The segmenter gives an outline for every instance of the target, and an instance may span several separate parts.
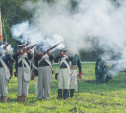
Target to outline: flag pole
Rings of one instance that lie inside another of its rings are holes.
[[[1,14],[1,3],[0,5],[0,36],[2,36],[2,20],[1,17],[2,19]]]

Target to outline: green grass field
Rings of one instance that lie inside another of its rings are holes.
[[[54,78],[54,76],[53,76],[50,95],[50,100],[46,100],[38,101],[35,96],[35,79],[34,81],[30,81],[29,91],[29,95],[27,96],[27,100],[25,103],[21,103],[17,102],[17,78],[13,77],[8,85],[8,94],[9,100],[8,98],[8,103],[4,103],[0,102],[0,113],[71,113],[69,112],[76,113],[125,113],[126,111],[126,73],[120,73],[106,84],[96,84],[95,79],[95,74],[94,70],[95,68],[95,64],[84,64],[83,67],[83,77],[79,82],[79,95],[76,91],[74,98],[70,98],[66,100],[58,100],[57,97],[57,82]],[[58,71],[57,65],[56,64],[53,68],[57,71]]]

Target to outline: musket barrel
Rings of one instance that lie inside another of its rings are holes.
[[[59,43],[55,45],[47,50],[46,51],[44,55],[51,50],[58,46],[61,42],[59,42]]]
[[[27,51],[31,49],[36,46],[36,44],[25,48],[24,47],[24,51]]]
[[[12,43],[13,40],[12,40],[8,42],[7,45],[4,46],[4,49],[6,49],[8,45]]]
[[[48,49],[47,52],[53,49],[58,46],[61,42],[59,42],[59,43]]]

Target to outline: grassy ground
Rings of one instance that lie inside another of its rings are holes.
[[[95,64],[84,64],[83,67],[83,77],[79,82],[79,96],[77,92],[76,91],[74,98],[70,98],[66,100],[60,100],[56,99],[57,95],[57,82],[54,78],[54,76],[53,76],[51,89],[50,96],[50,100],[46,100],[38,101],[36,98],[34,93],[35,89],[35,80],[30,82],[29,91],[29,95],[27,96],[27,100],[25,103],[21,103],[17,102],[17,78],[13,77],[9,84],[8,85],[8,97],[10,98],[7,103],[1,103],[0,101],[0,113],[70,113],[68,112],[77,113],[125,113],[126,111],[126,74],[124,73],[120,73],[106,84],[96,84],[95,80],[95,76],[94,72]],[[53,67],[58,71],[57,65]]]

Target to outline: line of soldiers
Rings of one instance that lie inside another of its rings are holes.
[[[78,77],[77,66],[79,69],[79,78],[81,78],[81,74],[82,70],[80,58],[78,52],[78,51],[71,53],[73,55],[67,55],[67,50],[64,49],[60,50],[60,55],[58,55],[55,59],[53,56],[50,52],[51,51],[47,51],[47,46],[46,49],[41,45],[37,46],[35,51],[33,51],[29,49],[28,50],[24,49],[27,45],[28,44],[19,42],[18,45],[18,53],[14,54],[14,55],[7,50],[8,49],[0,51],[0,100],[4,102],[7,102],[7,85],[13,74],[13,64],[15,61],[15,68],[16,70],[15,75],[18,78],[17,97],[18,102],[24,102],[26,101],[26,97],[28,94],[29,83],[31,79],[31,75],[33,79],[35,75],[36,76],[35,93],[36,97],[40,100],[44,99],[48,100],[51,86],[52,72],[52,66],[53,62],[59,62],[60,60],[60,66],[58,76],[58,98],[62,98],[66,99],[69,98],[69,90],[70,92],[70,97],[74,97],[74,91],[77,87],[77,75]],[[1,47],[0,45],[1,49],[5,45],[3,41],[2,37],[0,37]],[[33,69],[34,73],[35,74],[31,74]]]

